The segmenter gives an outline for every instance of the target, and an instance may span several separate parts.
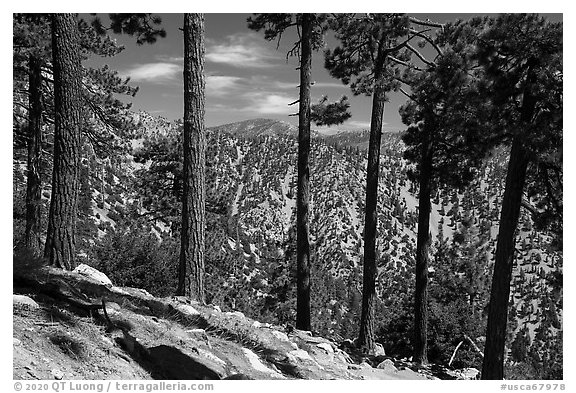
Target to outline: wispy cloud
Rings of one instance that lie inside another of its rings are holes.
[[[294,101],[293,97],[282,95],[263,92],[259,92],[255,93],[248,93],[243,96],[251,102],[251,104],[243,109],[245,111],[249,111],[258,114],[288,114],[298,109],[296,108],[295,110],[288,106],[289,103]]]
[[[181,65],[165,62],[157,62],[151,63],[134,65],[133,67],[122,72],[122,74],[130,77],[134,81],[145,82],[160,83],[176,79],[176,78],[182,71]]]
[[[261,37],[251,33],[238,34],[227,37],[225,42],[208,42],[206,54],[206,60],[215,63],[220,63],[240,68],[265,68],[273,66],[273,60],[277,58],[269,49],[264,46],[265,43]]]
[[[371,125],[370,121],[364,121],[353,120],[345,122],[343,128],[358,129],[370,129],[370,125]],[[387,123],[382,123],[385,124]]]
[[[208,75],[206,78],[206,92],[207,96],[217,97],[221,97],[225,96],[229,94],[240,87],[240,82],[242,82],[243,78],[234,76],[220,75]]]
[[[161,62],[179,63],[183,63],[185,57],[181,56],[176,56],[163,54],[159,54],[155,56],[155,59]]]

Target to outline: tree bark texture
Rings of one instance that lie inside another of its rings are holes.
[[[296,329],[311,331],[310,286],[310,256],[309,233],[309,196],[310,192],[309,179],[310,126],[310,86],[312,51],[311,47],[312,19],[312,14],[302,14],[302,27],[300,69],[299,121],[298,154],[298,178],[297,199],[296,203],[297,209],[297,304]]]
[[[530,156],[529,152],[524,144],[526,136],[522,128],[530,125],[535,111],[536,100],[531,91],[532,85],[537,77],[531,65],[528,70],[526,85],[520,110],[520,124],[513,139],[508,166],[504,193],[502,203],[500,220],[490,298],[483,365],[481,378],[487,380],[502,380],[504,376],[504,366],[506,331],[507,327],[509,299],[515,248],[515,233],[519,219],[523,193]],[[528,64],[534,64],[536,60],[532,59]]]
[[[25,240],[26,248],[35,256],[41,256],[41,209],[42,205],[41,197],[42,187],[40,175],[40,166],[42,147],[42,130],[41,126],[42,106],[42,97],[41,86],[42,82],[41,67],[41,60],[32,54],[29,59],[29,115],[27,149],[28,147],[27,168],[26,218]]]
[[[183,147],[184,154],[183,177],[181,248],[179,270],[179,279],[177,293],[204,303],[204,276],[205,230],[206,221],[205,214],[205,163],[206,139],[204,119],[205,115],[205,88],[204,69],[205,43],[204,14],[184,14],[184,124]]]
[[[422,159],[420,167],[419,182],[419,208],[417,242],[415,276],[414,321],[414,327],[413,358],[415,362],[422,364],[428,364],[427,353],[428,298],[428,272],[430,240],[431,188],[431,183],[433,159],[433,152],[430,131],[426,129],[426,133],[422,147]]]
[[[365,214],[364,245],[363,280],[362,310],[361,315],[359,339],[357,345],[369,353],[375,349],[374,333],[374,304],[376,296],[377,263],[376,258],[377,212],[377,200],[382,122],[386,95],[382,80],[384,55],[382,49],[380,49],[375,70],[375,85],[373,95],[371,122],[367,169]]]
[[[79,40],[76,17],[72,14],[52,14],[52,36],[54,79],[55,113],[54,157],[51,200],[48,221],[47,236],[44,255],[48,260],[50,265],[66,269],[75,269],[75,237],[79,180],[81,117],[81,81],[82,75]]]
[[[521,136],[516,136],[513,142],[507,171],[506,184],[502,203],[500,223],[495,259],[490,298],[486,339],[482,372],[482,379],[489,379],[500,380],[504,378],[504,357],[509,298],[515,247],[515,233],[519,219],[521,203],[527,168],[529,161],[527,152],[521,140]]]

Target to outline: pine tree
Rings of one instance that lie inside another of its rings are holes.
[[[562,64],[562,23],[548,23],[544,18],[534,15],[513,14],[501,16],[490,21],[489,28],[479,37],[476,55],[486,71],[488,84],[487,88],[494,104],[494,119],[501,119],[497,126],[505,132],[502,137],[511,147],[502,204],[491,291],[482,379],[502,379],[504,375],[504,353],[509,298],[515,247],[515,234],[518,223],[527,174],[530,166],[540,166],[547,156],[562,151],[562,85],[563,81]]]
[[[81,78],[80,39],[78,31],[76,17],[72,14],[52,14],[52,33],[53,41],[52,45],[54,72],[55,116],[54,159],[51,202],[49,211],[47,236],[44,254],[50,265],[66,269],[73,269],[76,263],[75,258],[75,237],[78,191],[78,173],[80,161],[80,136],[82,125],[81,96]]]
[[[42,165],[42,135],[43,123],[42,118],[43,106],[42,69],[45,64],[45,59],[48,55],[49,38],[46,33],[49,29],[49,18],[42,14],[27,15],[15,13],[14,18],[14,87],[16,91],[27,91],[28,101],[26,106],[19,99],[20,94],[15,92],[14,102],[22,105],[27,113],[26,137],[27,153],[27,173],[25,246],[33,256],[41,255],[41,242],[42,230],[41,226],[42,208],[42,181],[40,172]]]
[[[424,62],[424,68],[409,64],[403,80],[410,86],[409,102],[400,109],[403,122],[409,126],[402,139],[406,145],[405,158],[416,164],[415,169],[409,172],[409,177],[419,184],[418,230],[416,251],[414,344],[414,361],[427,364],[428,275],[430,236],[431,195],[442,184],[460,188],[472,180],[475,168],[479,166],[489,145],[481,143],[481,136],[484,132],[485,115],[482,109],[486,106],[477,100],[478,94],[476,84],[479,75],[474,75],[474,63],[467,54],[470,43],[469,35],[474,35],[477,29],[468,24],[459,22],[454,25],[442,26],[442,32],[434,39],[421,34],[434,47],[436,56],[433,62],[420,57]]]
[[[20,111],[26,115],[28,133],[25,137],[28,149],[27,172],[26,222],[25,243],[34,255],[40,246],[42,207],[42,176],[50,175],[52,163],[45,158],[52,154],[52,126],[55,121],[55,109],[53,88],[52,49],[50,21],[50,14],[14,14],[14,101],[18,108],[15,112],[15,123],[21,122]],[[81,100],[82,106],[86,108],[80,145],[91,144],[99,157],[109,157],[126,150],[127,144],[126,140],[134,126],[127,111],[130,106],[115,98],[114,93],[133,96],[138,91],[105,65],[97,69],[88,67],[82,69]],[[78,52],[82,61],[95,54],[101,56],[113,56],[121,52],[123,48],[105,34],[105,29],[99,33],[87,20],[79,19],[76,26],[79,33]],[[138,34],[141,42],[147,42],[164,32],[147,26],[147,13],[140,16],[125,15],[115,20],[131,20],[130,30],[124,29],[127,34]],[[23,127],[15,127],[15,141],[20,138],[18,131]],[[26,104],[21,96],[29,97]],[[43,155],[44,150],[49,154]]]
[[[323,42],[323,35],[327,27],[325,15],[311,14],[258,14],[253,18],[248,19],[249,28],[259,31],[264,29],[266,39],[271,40],[281,37],[282,33],[291,26],[298,26],[299,39],[288,54],[296,53],[299,58],[300,82],[299,99],[292,104],[299,103],[298,163],[297,194],[296,206],[297,212],[296,224],[297,232],[297,301],[296,328],[303,330],[311,330],[310,289],[310,270],[309,211],[310,186],[309,182],[310,124],[312,119],[318,124],[332,125],[341,123],[351,116],[348,111],[349,105],[344,97],[339,103],[327,104],[327,99],[323,99],[314,107],[315,111],[311,114],[311,81],[312,51],[319,48]]]
[[[39,58],[34,55],[30,55],[29,62],[29,106],[28,139],[27,182],[26,205],[26,227],[25,238],[26,246],[33,256],[39,256],[41,252],[41,201],[42,184],[40,176],[40,166],[42,147],[42,127],[41,123],[42,109],[41,78],[41,62]]]
[[[205,172],[206,148],[206,134],[204,121],[205,109],[205,84],[204,67],[205,43],[204,14],[184,14],[184,123],[183,146],[184,155],[183,168],[183,192],[182,205],[181,248],[177,294],[186,296],[203,303],[205,299],[204,286],[204,263],[206,214],[205,210],[206,186]]]
[[[399,87],[397,71],[390,57],[397,54],[408,43],[399,39],[407,36],[409,23],[407,16],[392,14],[371,14],[363,16],[340,15],[333,24],[337,39],[341,44],[333,50],[326,51],[325,65],[331,75],[350,85],[354,94],[373,95],[366,187],[366,208],[365,213],[363,295],[360,332],[357,344],[369,352],[375,349],[374,334],[374,304],[376,296],[376,279],[377,273],[376,258],[377,198],[382,122],[386,93]]]

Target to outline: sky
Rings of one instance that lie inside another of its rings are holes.
[[[297,116],[288,116],[298,111],[297,105],[287,105],[298,98],[298,83],[299,77],[297,57],[286,58],[286,54],[296,40],[296,33],[291,31],[284,34],[280,43],[265,40],[263,32],[256,32],[248,29],[246,20],[252,14],[230,13],[208,13],[205,20],[206,36],[205,70],[206,74],[206,126],[212,126],[260,117],[276,119],[290,122],[297,126]],[[159,14],[162,18],[162,25],[167,33],[166,38],[161,38],[154,44],[136,45],[134,37],[115,35],[116,40],[125,46],[125,51],[111,58],[91,58],[88,65],[107,64],[123,76],[131,78],[131,82],[140,89],[135,98],[131,98],[134,110],[144,110],[155,116],[162,116],[170,120],[183,118],[183,57],[182,14]],[[323,51],[313,53],[312,79],[315,83],[312,87],[312,103],[316,102],[325,94],[332,102],[345,95],[350,99],[352,118],[338,128],[348,130],[369,129],[371,110],[371,97],[353,96],[348,86],[330,76],[323,66],[324,58]],[[405,129],[397,109],[407,100],[402,93],[391,93],[385,108],[383,131],[397,131]],[[461,18],[468,18],[473,14],[410,14],[420,18],[426,18],[443,23]],[[326,41],[326,46],[332,48],[338,43],[330,34]]]
[[[206,14],[205,24],[206,32],[206,54],[205,61],[206,83],[206,126],[212,126],[260,117],[282,120],[297,124],[297,117],[288,116],[298,111],[298,105],[289,106],[298,96],[299,73],[296,69],[299,60],[295,57],[286,58],[286,54],[296,40],[295,31],[284,34],[280,43],[265,40],[263,33],[248,29],[246,20],[252,14]],[[172,120],[182,118],[183,112],[183,39],[181,29],[183,22],[183,14],[159,14],[167,34],[166,38],[160,39],[154,44],[138,46],[132,37],[116,35],[117,41],[127,47],[122,53],[112,58],[92,58],[88,64],[92,65],[107,64],[124,76],[129,76],[132,83],[140,88],[136,97],[132,99],[134,110],[145,110],[151,114],[165,117]],[[344,127],[352,129],[369,128],[370,110],[370,97],[353,98],[349,88],[330,76],[323,66],[323,52],[314,52],[312,78],[315,82],[312,88],[312,102],[316,102],[325,94],[333,101],[346,94],[352,101],[352,117]],[[395,118],[395,127],[399,126],[399,119],[390,106],[385,117]]]

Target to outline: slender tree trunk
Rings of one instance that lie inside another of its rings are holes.
[[[485,349],[481,378],[487,380],[500,380],[504,378],[504,358],[509,299],[515,248],[515,233],[519,219],[522,197],[530,156],[524,144],[525,135],[518,131],[513,139],[508,166],[504,193],[501,208],[501,213],[489,307]],[[525,91],[522,106],[520,110],[520,129],[531,122],[536,106],[536,100],[531,91],[531,87],[536,77],[532,67],[538,60],[530,58]]]
[[[430,132],[426,131],[427,134],[424,139],[422,149],[422,160],[420,168],[419,188],[419,204],[418,227],[416,257],[415,280],[414,332],[413,357],[414,361],[421,364],[427,364],[427,335],[428,313],[428,272],[430,240],[431,188],[433,148],[430,138]]]
[[[204,120],[205,114],[205,90],[204,67],[205,45],[204,14],[188,14],[184,15],[184,124],[183,147],[184,154],[183,177],[181,248],[177,294],[188,296],[196,301],[204,302],[204,262],[205,240],[205,162],[206,140]]]
[[[519,217],[523,191],[529,158],[520,136],[516,136],[513,142],[508,166],[505,189],[502,203],[500,223],[492,283],[489,308],[487,330],[482,373],[482,379],[491,379],[500,380],[504,378],[504,356],[508,310],[515,246],[515,234]]]
[[[40,175],[40,166],[42,146],[41,145],[42,136],[41,121],[42,112],[41,73],[41,61],[32,54],[29,59],[29,114],[28,135],[27,182],[26,205],[26,220],[25,241],[27,249],[35,256],[41,256],[41,198],[42,187]]]
[[[365,218],[364,241],[363,280],[362,310],[361,315],[359,339],[357,345],[369,353],[374,351],[375,346],[374,335],[374,304],[376,296],[376,280],[377,276],[376,253],[377,218],[377,198],[379,170],[380,149],[383,117],[386,94],[381,78],[383,67],[383,55],[379,55],[375,73],[375,85],[373,97],[370,134],[367,169]]]
[[[52,41],[54,76],[55,113],[54,160],[52,183],[52,191],[48,223],[47,236],[44,254],[50,265],[66,269],[73,269],[75,265],[75,237],[79,180],[80,153],[81,113],[81,79],[82,75],[79,40],[76,17],[72,14],[52,14]]]
[[[302,28],[300,70],[299,122],[298,170],[297,207],[297,305],[296,329],[311,330],[310,289],[310,257],[309,234],[309,166],[310,136],[310,86],[312,51],[311,46],[312,20],[313,16],[309,14],[302,14]]]

